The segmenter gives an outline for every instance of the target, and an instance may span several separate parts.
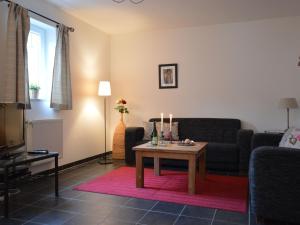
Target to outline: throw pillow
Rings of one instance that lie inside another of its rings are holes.
[[[144,135],[143,140],[147,140],[147,141],[151,140],[151,134],[153,130],[153,122],[143,122],[144,131]]]
[[[147,140],[147,141],[151,140],[151,136],[153,129],[153,122],[143,122],[144,131],[144,135],[143,140]],[[173,140],[179,140],[178,129],[178,122],[172,122],[172,136]],[[164,123],[164,125],[163,129],[165,136],[169,131],[169,123]],[[159,136],[160,135],[161,123],[159,122],[156,123],[156,128],[158,132]]]
[[[279,144],[279,147],[283,147],[292,148],[300,149],[300,129],[298,128],[289,128],[284,134]]]

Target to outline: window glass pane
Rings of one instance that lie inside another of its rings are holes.
[[[41,35],[35,32],[30,31],[28,39],[27,47],[28,51],[28,61],[29,79],[29,83],[32,84],[38,85],[40,86],[39,80],[39,76],[41,73],[42,48],[41,43]]]
[[[36,85],[40,87],[39,94],[39,99],[50,100],[51,92],[53,67],[56,41],[56,28],[47,24],[41,22],[31,18],[31,26],[27,44],[28,58],[29,81],[30,85]]]

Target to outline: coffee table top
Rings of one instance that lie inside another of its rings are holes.
[[[133,147],[133,150],[138,151],[154,151],[180,153],[186,154],[187,153],[193,154],[197,154],[199,151],[204,150],[207,144],[207,142],[195,142],[195,145],[191,146],[183,146],[176,144],[178,143],[173,143],[171,144],[169,143],[165,145],[161,145],[153,146],[150,141],[147,143],[143,144]]]

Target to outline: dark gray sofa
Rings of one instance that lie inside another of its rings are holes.
[[[208,142],[206,160],[206,165],[208,169],[212,170],[248,172],[249,159],[251,150],[251,138],[253,134],[253,130],[245,130],[241,129],[241,121],[237,119],[207,118],[174,118],[173,121],[179,123],[178,130],[180,140],[188,138],[197,141],[204,141]],[[144,131],[144,127],[127,127],[125,134],[125,160],[127,165],[135,165],[135,153],[131,148],[146,141],[143,141]],[[180,160],[169,160],[165,159],[161,161],[163,166],[178,167],[187,167],[187,162]],[[145,164],[152,165],[153,163],[153,159],[145,159]],[[159,118],[153,118],[148,121],[159,121]]]
[[[275,220],[279,224],[300,224],[300,150],[278,147],[282,134],[276,134],[258,133],[253,135],[252,144],[253,151],[251,155],[249,170],[251,209],[252,213],[256,215],[258,221],[271,223]]]

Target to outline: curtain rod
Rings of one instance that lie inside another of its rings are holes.
[[[62,24],[52,19],[41,14],[29,9],[27,9],[28,11],[43,18],[48,20],[52,22],[58,24],[56,25]],[[9,0],[8,0],[0,0],[2,2],[7,2],[9,4],[13,2]],[[72,27],[68,27],[69,31],[73,32],[76,30]],[[17,4],[16,2],[15,4]]]

